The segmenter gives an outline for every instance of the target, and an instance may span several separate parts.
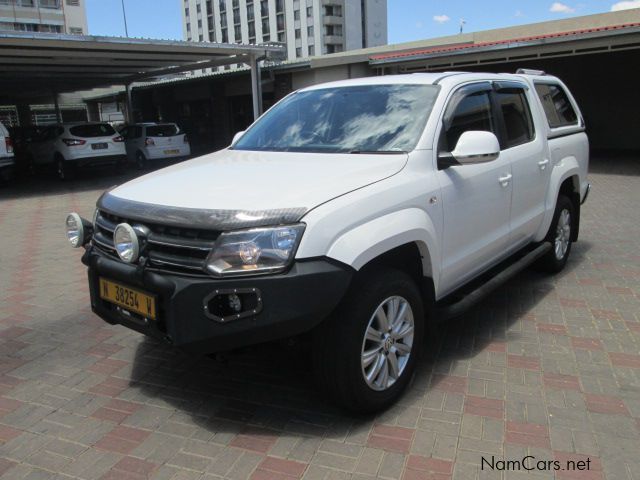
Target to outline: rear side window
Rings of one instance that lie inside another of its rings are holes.
[[[166,137],[178,135],[180,133],[179,128],[175,125],[169,124],[162,125],[150,126],[146,127],[146,135],[149,137]]]
[[[494,120],[492,115],[490,95],[489,91],[479,91],[470,94],[461,99],[457,104],[453,104],[453,112],[444,116],[449,119],[446,123],[440,151],[450,152],[454,150],[459,139],[462,134],[467,131],[485,131],[496,133]]]
[[[116,133],[112,126],[108,124],[89,124],[85,125],[80,125],[72,127],[69,130],[70,134],[77,137],[87,138],[98,137],[102,137],[109,136],[117,134]]]
[[[504,119],[505,129],[505,136],[502,147],[504,149],[530,142],[534,139],[534,128],[531,114],[528,102],[523,89],[510,89],[496,92],[496,98]]]
[[[578,117],[565,91],[558,85],[550,84],[536,83],[535,88],[541,101],[550,126],[552,128],[574,125],[578,125]]]

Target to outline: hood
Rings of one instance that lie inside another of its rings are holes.
[[[296,221],[311,209],[336,197],[394,175],[404,167],[408,158],[407,154],[323,154],[315,153],[236,151],[227,149],[174,165],[135,179],[112,190],[106,196],[111,202],[101,202],[107,208],[128,218],[145,218],[141,215],[130,216],[132,212],[117,212],[118,208],[109,208],[108,203],[112,205],[125,204],[144,206],[157,212],[187,210],[214,212],[225,212],[224,217],[230,216],[230,212],[243,212],[245,217],[257,212],[287,212],[296,214]]]

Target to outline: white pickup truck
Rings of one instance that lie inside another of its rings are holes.
[[[137,178],[102,195],[92,222],[70,213],[65,224],[71,245],[86,248],[83,261],[88,267],[92,310],[110,324],[121,324],[175,346],[208,353],[311,332],[317,379],[331,397],[349,409],[372,412],[392,404],[409,382],[430,326],[457,315],[530,263],[553,273],[563,269],[578,234],[581,206],[590,190],[587,178],[589,148],[583,118],[573,97],[560,79],[538,72],[520,71],[516,74],[436,73],[361,78],[313,86],[288,95],[237,137],[229,148]]]

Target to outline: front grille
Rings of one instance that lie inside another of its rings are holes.
[[[176,273],[205,274],[205,261],[220,233],[216,231],[188,228],[181,228],[157,224],[149,224],[117,216],[101,210],[97,213],[93,242],[94,246],[108,255],[118,258],[114,245],[113,236],[116,226],[121,223],[128,223],[134,227],[139,226],[148,229],[148,233],[144,238],[140,238],[141,255],[147,258],[151,267]]]

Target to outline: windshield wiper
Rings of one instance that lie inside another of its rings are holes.
[[[357,149],[349,151],[350,154],[384,154],[382,155],[389,154],[405,154],[408,152],[401,150],[360,150]]]

